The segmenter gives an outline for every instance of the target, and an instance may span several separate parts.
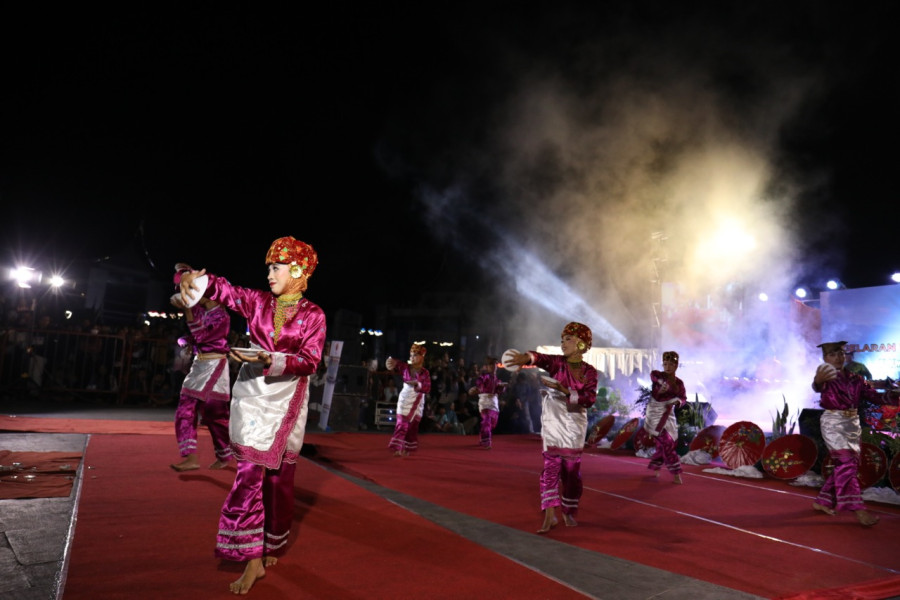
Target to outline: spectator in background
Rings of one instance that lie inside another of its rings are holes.
[[[855,350],[851,349],[847,349],[845,352],[845,361],[844,368],[848,371],[861,376],[866,380],[872,380],[872,374],[866,366],[865,364],[855,361]]]
[[[533,369],[520,369],[513,374],[513,378],[506,397],[516,400],[521,404],[522,420],[524,429],[523,433],[541,433],[541,395],[539,383]]]
[[[456,402],[451,402],[448,407],[439,406],[437,417],[435,424],[435,431],[449,433],[464,434],[463,426],[459,421],[455,409]]]

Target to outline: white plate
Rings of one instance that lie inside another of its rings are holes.
[[[507,349],[501,357],[501,362],[506,370],[513,372],[518,370],[520,367],[519,365],[511,364],[507,364],[514,358],[514,353],[518,354],[518,351],[514,349]]]
[[[555,385],[559,383],[558,382],[557,380],[551,377],[547,376],[541,376],[540,378],[543,384],[549,386]]]
[[[231,350],[232,351],[247,357],[255,358],[259,352],[263,350],[249,348],[237,347],[232,347]]]
[[[190,290],[188,293],[189,301],[187,304],[188,307],[193,307],[200,301],[208,286],[208,275],[202,275],[193,280],[193,284],[200,288],[197,290]]]
[[[817,370],[820,369],[824,368],[827,374],[831,375],[832,374],[836,374],[837,370],[834,366],[828,363],[823,362],[818,366]]]

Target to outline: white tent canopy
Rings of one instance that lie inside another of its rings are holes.
[[[639,374],[648,374],[658,362],[659,352],[655,349],[617,348],[600,348],[593,347],[583,355],[585,360],[599,371],[606,374],[609,379],[614,380],[620,375],[628,378],[636,369]],[[541,353],[559,355],[561,351],[558,344],[551,346],[539,346],[535,349]]]

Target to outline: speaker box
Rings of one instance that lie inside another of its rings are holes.
[[[342,363],[339,367],[334,389],[334,393],[347,395],[368,396],[368,378],[369,372],[367,367],[361,366],[343,365]]]
[[[356,395],[333,394],[328,421],[328,427],[333,431],[357,431],[359,428],[360,407],[361,403],[364,399]]]
[[[810,469],[817,473],[821,473],[821,466],[828,455],[828,451],[822,438],[820,424],[820,418],[824,411],[823,409],[814,409],[804,408],[798,417],[799,433],[814,440],[817,446],[818,452],[818,456],[816,464]]]

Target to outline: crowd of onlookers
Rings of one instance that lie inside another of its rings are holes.
[[[425,400],[424,412],[419,432],[440,432],[470,435],[478,434],[481,418],[478,408],[478,396],[469,394],[481,372],[481,364],[468,364],[464,357],[454,360],[445,354],[427,359],[426,367],[431,377],[431,389]],[[533,370],[526,369],[513,373],[501,369],[498,376],[508,384],[499,395],[500,413],[495,433],[536,433],[540,431],[540,384]],[[370,428],[375,426],[375,408],[378,403],[396,404],[402,382],[397,374],[370,369],[369,388],[360,421],[361,427]]]

